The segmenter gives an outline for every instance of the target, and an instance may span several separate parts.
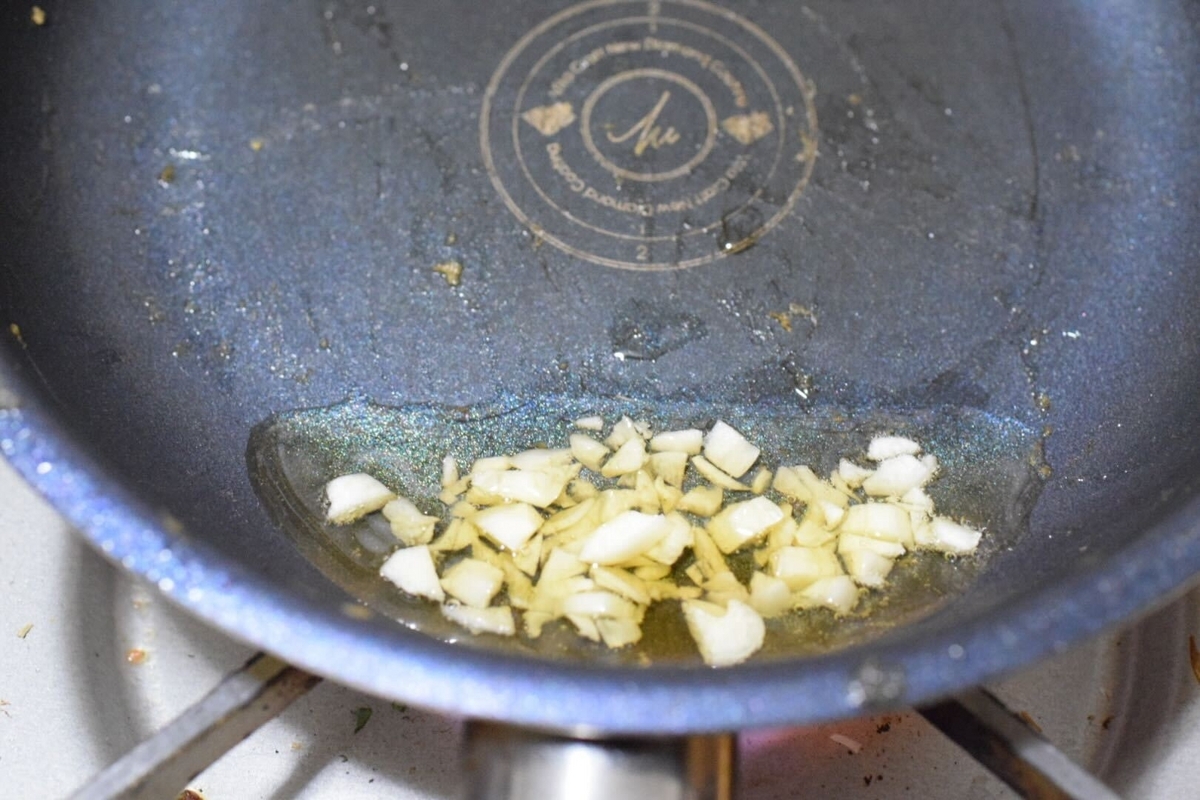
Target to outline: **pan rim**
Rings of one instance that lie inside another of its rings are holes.
[[[1091,569],[1029,595],[997,613],[979,615],[956,629],[932,631],[923,637],[864,643],[804,661],[800,669],[791,661],[752,663],[725,669],[666,667],[634,670],[533,660],[440,642],[380,619],[355,619],[288,593],[174,528],[171,522],[121,485],[70,433],[20,374],[20,368],[7,353],[0,357],[0,450],[17,471],[108,561],[149,583],[174,604],[235,639],[270,652],[299,667],[363,691],[445,713],[555,730],[622,734],[667,735],[808,724],[914,706],[996,678],[1151,610],[1183,590],[1200,571],[1200,498],[1193,497],[1131,543]]]

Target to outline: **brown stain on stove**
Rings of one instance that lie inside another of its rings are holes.
[[[142,648],[132,648],[126,652],[125,660],[130,664],[136,666],[144,664],[147,659],[147,651]]]
[[[1200,682],[1200,648],[1197,647],[1195,636],[1189,636],[1189,660],[1193,675],[1199,684]]]

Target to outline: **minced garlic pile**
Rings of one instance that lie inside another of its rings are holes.
[[[640,641],[642,616],[653,602],[678,600],[702,658],[713,666],[741,663],[763,645],[765,620],[798,609],[829,608],[838,616],[852,611],[864,590],[883,588],[896,559],[915,549],[933,549],[953,556],[973,553],[982,533],[934,513],[934,502],[923,489],[939,470],[937,459],[908,438],[881,435],[870,442],[864,467],[845,458],[826,480],[806,466],[782,466],[774,471],[760,464],[760,450],[730,425],[718,420],[707,432],[693,429],[654,433],[647,424],[622,417],[601,441],[605,420],[590,416],[576,421],[568,446],[478,459],[463,476],[453,456],[444,458],[440,499],[447,509],[444,519],[426,515],[367,473],[340,476],[326,484],[329,523],[341,525],[381,511],[401,545],[383,564],[379,573],[407,593],[440,603],[444,615],[473,632],[515,636],[519,609],[523,633],[535,639],[552,620],[565,619],[584,637],[616,649]],[[756,567],[746,584],[736,577],[725,557],[749,548]]]

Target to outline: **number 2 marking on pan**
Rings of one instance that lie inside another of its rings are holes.
[[[648,261],[649,257],[648,246],[644,244],[636,245],[636,259],[639,261]]]

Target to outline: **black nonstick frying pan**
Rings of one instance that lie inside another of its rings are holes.
[[[0,19],[0,443],[6,456],[107,555],[213,625],[305,668],[371,692],[451,712],[541,726],[660,734],[799,723],[930,700],[1021,665],[1139,612],[1185,586],[1200,566],[1200,6],[1191,2],[902,0],[898,2],[400,2],[356,0],[46,3],[35,21],[27,4],[9,4]],[[676,651],[645,667],[624,655],[487,641],[445,642],[435,616],[369,580],[369,555],[304,523],[319,483],[335,470],[373,465],[416,487],[446,449],[532,444],[560,433],[578,413],[639,414],[663,425],[725,418],[759,434],[772,455],[822,465],[883,429],[919,434],[947,465],[941,502],[988,525],[988,543],[978,560],[922,560],[902,574],[895,600],[837,630],[815,621],[740,667],[715,671]]]

